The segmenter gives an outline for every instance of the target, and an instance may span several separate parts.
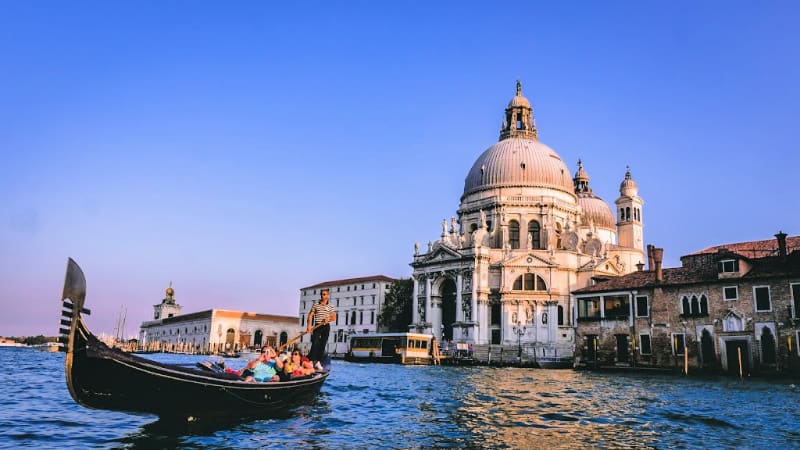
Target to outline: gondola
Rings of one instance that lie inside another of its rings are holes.
[[[66,346],[65,369],[66,381],[70,394],[78,404],[96,409],[155,414],[164,420],[232,419],[251,417],[268,417],[286,414],[287,408],[311,402],[317,395],[330,373],[330,367],[302,379],[267,383],[244,382],[237,375],[211,372],[206,370],[156,362],[107,346],[89,331],[82,317],[91,313],[84,306],[86,288],[85,277],[80,267],[70,258],[68,263],[62,300],[61,338]]]

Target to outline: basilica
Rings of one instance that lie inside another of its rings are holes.
[[[572,356],[574,349],[574,328],[575,304],[571,292],[600,280],[636,271],[643,263],[643,201],[629,170],[624,174],[614,208],[592,192],[587,172],[579,160],[574,177],[558,153],[540,141],[531,105],[517,81],[516,93],[505,109],[499,141],[480,154],[466,176],[457,216],[442,222],[440,238],[428,242],[426,249],[415,243],[413,259],[413,317],[409,331],[432,333],[441,340],[478,345],[492,344],[525,346],[526,350],[542,356]]]

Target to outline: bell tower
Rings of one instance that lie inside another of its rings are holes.
[[[617,210],[617,224],[618,244],[622,247],[633,248],[643,252],[643,228],[642,207],[644,202],[638,195],[638,187],[636,183],[632,178],[629,167],[626,167],[626,172],[625,177],[620,186],[620,196],[615,202]]]
[[[158,320],[179,315],[182,307],[176,303],[174,296],[174,291],[172,287],[172,281],[165,292],[166,296],[160,304],[154,305],[154,319]]]

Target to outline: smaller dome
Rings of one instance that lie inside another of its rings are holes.
[[[631,197],[637,195],[638,191],[638,186],[636,182],[632,178],[629,167],[627,167],[625,177],[620,186],[620,195],[625,196]]]
[[[527,98],[522,95],[522,91],[521,82],[517,79],[516,86],[516,94],[509,102],[507,108],[522,107],[529,108],[530,110],[531,106]]]
[[[588,226],[591,222],[597,227],[614,230],[615,228],[615,220],[610,208],[607,203],[600,198],[590,193],[582,193],[578,195],[582,213],[582,224]]]
[[[170,296],[174,295],[174,291],[171,287],[166,289],[166,295]]]
[[[508,108],[518,107],[522,107],[531,108],[530,103],[527,98],[519,94],[511,99],[508,104]]]

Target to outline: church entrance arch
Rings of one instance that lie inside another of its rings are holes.
[[[444,280],[440,288],[442,316],[442,340],[453,340],[453,325],[456,321],[456,286],[454,280],[447,278],[449,279]]]
[[[263,332],[260,330],[256,330],[254,334],[254,346],[258,348],[262,347],[263,339]]]

